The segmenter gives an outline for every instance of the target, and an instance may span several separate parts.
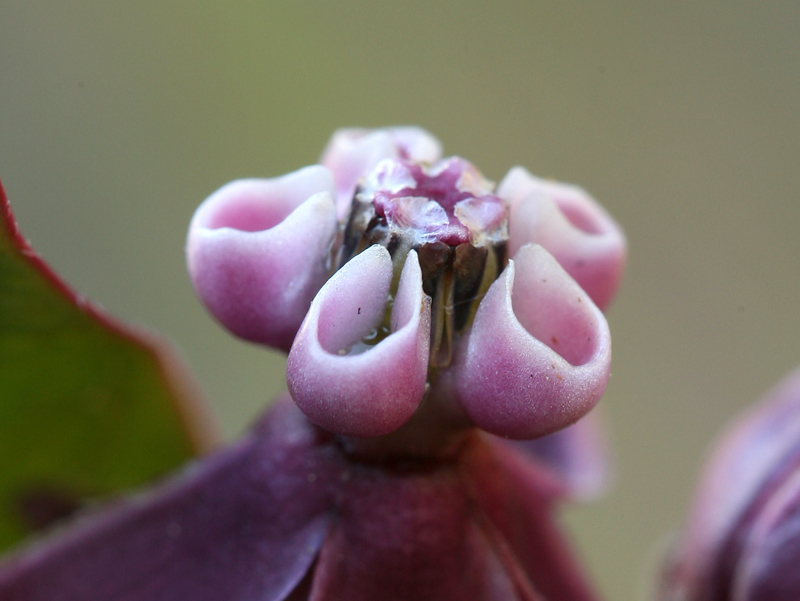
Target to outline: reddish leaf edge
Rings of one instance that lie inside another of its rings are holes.
[[[143,328],[122,323],[70,287],[32,247],[20,230],[4,188],[0,180],[0,220],[12,244],[25,262],[40,274],[49,285],[82,313],[94,320],[111,333],[126,339],[143,350],[155,363],[168,388],[177,414],[186,429],[192,450],[196,456],[202,456],[220,447],[224,441],[217,419],[212,413],[199,386],[176,349],[164,338]]]

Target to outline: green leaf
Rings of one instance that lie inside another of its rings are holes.
[[[180,366],[158,340],[118,324],[68,288],[30,247],[18,230],[5,194],[0,184],[0,550],[14,544],[35,529],[76,508],[83,500],[127,490],[148,482],[214,446],[219,438],[202,403],[180,371]]]

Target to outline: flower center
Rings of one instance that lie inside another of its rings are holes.
[[[480,300],[507,263],[508,209],[506,202],[492,194],[493,186],[472,164],[458,157],[451,157],[429,166],[404,159],[386,159],[380,162],[356,189],[346,225],[337,263],[338,269],[355,255],[373,244],[379,244],[387,248],[395,265],[394,292],[407,256],[411,250],[417,251],[422,272],[423,289],[432,299],[431,370],[449,365],[452,358],[453,339],[471,324]],[[384,324],[364,343],[375,344],[389,333],[388,312]]]

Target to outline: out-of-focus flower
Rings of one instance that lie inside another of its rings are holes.
[[[596,598],[551,516],[556,500],[589,496],[599,489],[604,467],[594,421],[571,426],[594,406],[607,386],[611,338],[601,309],[612,299],[624,267],[625,239],[613,220],[581,189],[538,179],[515,167],[496,189],[473,165],[458,157],[441,159],[441,144],[419,128],[337,131],[318,164],[276,179],[234,181],[206,199],[190,225],[187,247],[189,273],[199,297],[217,319],[238,337],[288,351],[287,378],[291,398],[284,398],[238,443],[151,492],[79,524],[64,535],[32,547],[0,567],[0,598],[59,599],[246,599],[281,600],[462,599],[584,601]]]
[[[769,392],[757,406],[735,421],[717,443],[702,476],[683,535],[670,560],[661,587],[661,598],[670,601],[792,601],[800,599],[800,369]]]

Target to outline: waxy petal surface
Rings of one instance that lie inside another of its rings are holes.
[[[187,241],[187,263],[192,282],[199,297],[214,316],[237,336],[288,351],[313,297],[328,276],[326,261],[337,227],[331,174],[323,166],[312,166],[273,180],[240,180],[224,186],[201,205],[192,220]]]
[[[340,129],[335,132],[323,153],[319,162],[331,170],[336,182],[338,215],[340,219],[344,218],[350,206],[357,184],[361,178],[365,176],[382,160],[388,158],[403,158],[426,163],[431,163],[440,159],[442,152],[441,143],[432,135],[424,129],[416,127],[395,127],[374,130],[355,128]]]
[[[461,404],[477,426],[499,436],[520,439],[546,435],[572,424],[591,409],[605,390],[610,368],[610,336],[605,318],[584,292],[542,247],[531,245],[520,250],[501,276],[493,283],[478,309],[465,354],[458,367],[457,385]]]
[[[537,178],[521,167],[514,167],[499,185],[497,194],[510,203],[509,233],[509,252],[512,257],[524,245],[532,242],[543,246],[582,287],[598,307],[604,309],[613,299],[624,270],[626,255],[626,241],[621,228],[595,200],[579,187]]]
[[[180,598],[195,601],[277,601],[285,599],[307,573],[318,552],[328,526],[331,497],[325,475],[334,472],[325,453],[313,450],[314,434],[278,427],[272,428],[285,434],[267,439],[250,435],[225,451],[188,469],[182,476],[153,491],[83,521],[51,542],[44,540],[0,566],[0,598],[6,600],[45,601],[172,601]]]
[[[409,254],[402,272],[392,312],[390,334],[374,346],[366,346],[360,340],[379,327],[386,307],[393,270],[391,258],[386,248],[376,245],[362,252],[342,267],[325,285],[314,300],[290,352],[287,367],[287,380],[292,397],[304,413],[316,424],[336,433],[359,437],[369,437],[389,433],[404,424],[413,414],[423,397],[427,373],[430,331],[430,300],[422,291],[421,273],[416,253]]]

